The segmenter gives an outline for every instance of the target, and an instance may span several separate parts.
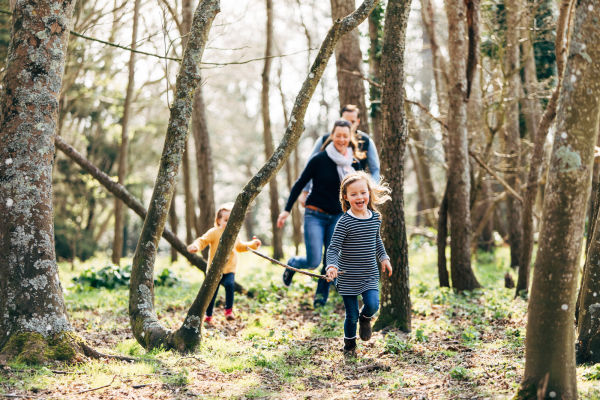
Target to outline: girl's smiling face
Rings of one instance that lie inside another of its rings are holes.
[[[354,214],[360,215],[364,215],[367,211],[370,197],[369,192],[368,184],[364,179],[360,179],[350,184],[346,188],[346,192],[344,196],[345,200],[350,204],[350,208]]]
[[[230,211],[226,210],[222,210],[219,218],[217,221],[219,227],[224,227],[227,223],[230,215]]]

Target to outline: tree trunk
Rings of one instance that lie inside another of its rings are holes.
[[[371,79],[376,82],[381,82],[381,53],[383,34],[383,19],[385,12],[383,5],[380,3],[371,13],[368,18],[369,26],[369,37],[370,41],[369,56],[369,74]],[[372,137],[378,149],[381,148],[383,144],[382,121],[381,104],[381,89],[375,85],[369,84],[369,90],[371,109],[370,115],[371,117],[371,128]],[[366,114],[366,110],[363,112]]]
[[[442,200],[439,207],[437,242],[437,255],[438,277],[440,287],[450,287],[447,265],[446,250],[447,239],[448,205],[448,185],[444,192]]]
[[[184,152],[182,158],[182,164],[183,186],[184,190],[185,212],[186,243],[191,243],[194,239],[193,229],[196,229],[196,224],[195,203],[193,199],[191,185],[191,177],[189,155],[189,148],[187,143],[186,143]],[[197,232],[199,237],[202,233],[201,232]]]
[[[19,0],[13,9],[12,30],[0,101],[0,212],[2,219],[0,226],[0,352],[11,356],[18,356],[26,362],[43,362],[50,358],[71,360],[78,350],[72,340],[72,328],[67,315],[55,256],[54,241],[52,191],[52,171],[55,152],[54,138],[56,134],[59,100],[74,2],[70,1],[36,1]],[[52,346],[52,342],[65,342],[64,353]]]
[[[600,29],[598,25],[600,10],[593,0],[584,0],[577,3],[571,46],[565,72],[565,82],[560,93],[556,129],[545,196],[540,237],[528,310],[525,371],[519,394],[519,398],[548,398],[577,399],[574,339],[574,317],[579,257],[581,249],[585,214],[590,188],[593,158],[600,110]]]
[[[505,119],[504,123],[505,141],[505,152],[507,156],[506,166],[508,170],[507,183],[520,194],[520,168],[521,162],[520,147],[519,110],[520,86],[519,35],[518,30],[521,26],[520,19],[520,0],[507,0],[505,4],[506,14],[506,43],[504,65],[504,74],[505,86],[504,95]],[[521,202],[513,196],[507,196],[507,215],[509,231],[509,239],[511,259],[511,267],[516,269],[519,265],[522,236],[522,225],[521,221],[522,207]]]
[[[133,333],[138,342],[146,348],[154,348],[160,346],[170,347],[171,332],[160,324],[153,306],[154,300],[154,291],[153,272],[158,243],[166,222],[178,171],[186,141],[189,123],[191,117],[194,92],[200,83],[200,63],[211,25],[220,7],[220,0],[203,0],[198,6],[195,12],[189,38],[185,50],[176,82],[174,98],[158,174],[150,204],[136,249],[132,265],[129,304],[129,315]]]
[[[177,235],[178,224],[176,208],[175,200],[176,196],[176,188],[173,193],[173,200],[169,209],[169,224],[171,228],[175,235]],[[171,262],[177,261],[177,251],[174,246],[171,246],[170,254]],[[187,243],[191,243],[193,241],[186,241]],[[185,155],[185,149],[184,152]]]
[[[341,38],[336,48],[335,53],[340,109],[347,104],[354,104],[359,108],[361,117],[358,129],[364,132],[369,132],[368,119],[368,111],[365,98],[365,89],[362,77],[362,68],[363,60],[359,40],[359,34],[358,30],[354,30]],[[330,0],[333,21],[343,18],[353,12],[355,7],[355,0]],[[357,72],[361,75],[353,75],[353,72]]]
[[[536,130],[526,186],[524,195],[522,220],[523,226],[523,238],[521,248],[521,253],[522,259],[519,263],[520,266],[518,280],[516,287],[516,295],[528,290],[529,282],[529,274],[531,259],[533,248],[533,211],[538,191],[538,182],[540,178],[544,155],[544,144],[550,127],[555,117],[559,94],[562,82],[563,49],[565,45],[565,39],[563,39],[567,30],[568,22],[570,11],[569,6],[571,0],[563,0],[561,4],[557,25],[557,30],[555,48],[555,52],[557,57],[558,75],[558,82],[547,105],[543,115]]]
[[[271,129],[269,97],[270,81],[269,77],[272,63],[273,19],[273,11],[272,0],[266,0],[266,40],[265,59],[262,78],[261,106],[263,125],[263,135],[265,150],[265,159],[269,159],[273,152],[273,141]],[[273,254],[273,258],[278,259],[283,258],[282,234],[282,230],[277,228],[277,219],[280,211],[278,202],[279,198],[277,180],[276,175],[269,183],[270,212],[271,222]]]
[[[381,149],[382,174],[386,176],[392,192],[392,201],[383,205],[383,228],[382,237],[395,272],[389,277],[382,273],[381,308],[374,329],[378,330],[388,327],[395,327],[406,332],[411,331],[411,307],[409,281],[408,249],[404,211],[404,163],[408,130],[404,106],[404,58],[406,34],[406,28],[411,0],[390,0],[386,9],[382,58],[382,80],[384,84],[382,93],[383,135],[383,145]]]
[[[121,142],[118,160],[118,182],[124,186],[127,174],[127,170],[128,156],[127,158],[129,137],[128,133],[131,105],[135,83],[135,51],[137,48],[137,36],[140,4],[141,0],[134,0],[134,6],[133,25],[132,32],[131,49],[128,67],[128,81],[124,103],[123,115],[121,125]],[[116,265],[120,265],[120,259],[123,254],[124,241],[123,236],[123,221],[124,217],[123,204],[120,199],[115,198],[115,213],[114,238],[112,252],[112,263]]]
[[[448,114],[448,134],[449,138],[448,165],[448,207],[451,224],[450,228],[451,236],[451,270],[452,286],[459,290],[472,290],[480,286],[471,268],[471,255],[470,180],[467,135],[467,66],[466,19],[466,6],[464,1],[456,0],[446,0],[446,10],[448,17],[449,32],[448,49],[450,56],[448,94],[449,105]]]
[[[600,362],[600,304],[598,296],[600,292],[600,228],[597,222],[597,208],[593,213],[594,223],[590,220],[589,225],[592,227],[589,233],[590,238],[585,265],[583,271],[583,277],[579,293],[577,307],[577,337],[576,353],[577,363],[596,363]],[[595,200],[596,205],[600,195],[600,189],[596,183],[596,187],[592,186],[593,191],[592,196]],[[597,164],[594,164],[594,170],[596,170]]]
[[[297,97],[292,110],[289,124],[279,145],[271,157],[251,180],[246,184],[241,193],[237,197],[227,225],[221,239],[211,266],[206,278],[181,327],[173,336],[171,343],[178,349],[183,351],[193,349],[199,344],[202,325],[202,319],[208,304],[219,284],[223,268],[231,251],[249,205],[256,197],[264,186],[279,170],[299,141],[303,128],[306,109],[311,98],[340,37],[356,28],[368,15],[379,0],[365,0],[354,13],[341,20],[335,22],[324,40],[306,79]],[[157,343],[153,340],[150,344]]]
[[[295,254],[298,255],[300,246],[302,242],[302,216],[298,202],[295,202],[292,208],[292,236],[295,248]],[[296,148],[293,153],[293,157],[286,162],[286,182],[289,191],[291,187],[298,177],[299,173],[300,163],[298,153],[298,149]],[[289,121],[286,109],[286,103],[284,94],[281,83],[281,67],[278,71],[279,75],[278,83],[278,87],[282,103],[283,117],[285,126],[288,126]],[[249,177],[253,176],[250,172]]]
[[[55,140],[56,147],[86,171],[111,193],[118,198],[134,212],[143,219],[146,219],[147,212],[142,203],[129,193],[125,187],[114,181],[97,167],[93,165],[71,146],[65,142],[61,137],[57,136]],[[164,229],[162,236],[193,265],[202,271],[206,273],[206,261],[201,257],[194,253],[189,253],[186,248],[186,244],[182,241],[172,232],[168,229]]]

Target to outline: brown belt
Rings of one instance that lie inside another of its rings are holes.
[[[311,205],[306,205],[305,208],[309,209],[322,213],[330,215],[334,215],[330,213],[329,213],[318,207]]]

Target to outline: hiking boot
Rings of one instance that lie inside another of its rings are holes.
[[[286,268],[284,272],[283,273],[283,282],[286,287],[288,287],[291,285],[292,279],[296,271]]]
[[[348,339],[349,338],[344,338],[344,345],[343,352],[345,357],[356,357],[356,338]]]
[[[226,320],[231,321],[235,320],[235,315],[234,317],[232,308],[228,308],[230,309],[225,309],[225,316]]]
[[[360,314],[359,319],[359,333],[360,339],[364,341],[367,341],[372,337],[371,318],[370,317],[366,317]]]

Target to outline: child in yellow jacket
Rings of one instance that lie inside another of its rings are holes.
[[[234,320],[233,310],[235,277],[235,272],[237,264],[237,252],[246,252],[248,247],[255,250],[261,245],[261,241],[256,238],[247,242],[243,242],[236,238],[235,246],[227,260],[223,270],[223,275],[220,284],[225,288],[226,294],[225,316],[227,320]],[[233,203],[226,203],[219,207],[216,214],[215,221],[215,226],[209,230],[187,247],[188,252],[194,253],[203,250],[206,246],[210,246],[209,251],[208,265],[210,265],[215,254],[219,242],[229,218]],[[218,287],[206,311],[205,322],[211,325],[214,305],[218,291]]]

